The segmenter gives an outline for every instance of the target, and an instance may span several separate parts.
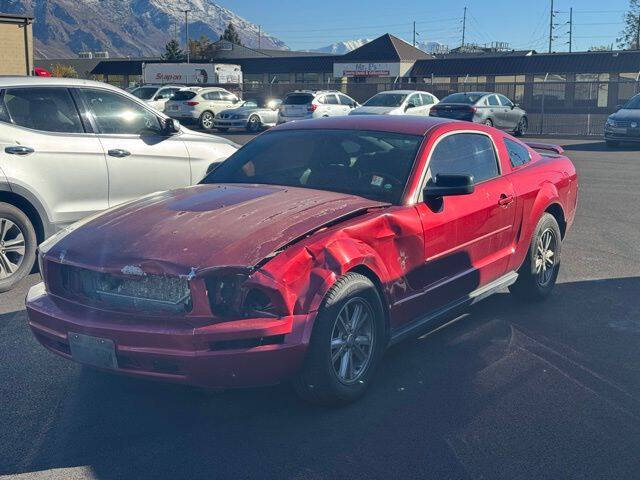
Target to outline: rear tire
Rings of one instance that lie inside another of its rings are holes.
[[[19,209],[9,204],[0,202],[0,292],[6,292],[10,290],[19,282],[28,275],[33,267],[36,258],[37,238],[33,225],[27,216]]]
[[[201,114],[199,121],[199,123],[202,129],[207,130],[212,130],[214,127],[214,119],[215,117],[213,113],[209,111],[206,111]]]
[[[523,116],[519,121],[514,132],[514,136],[519,137],[525,135],[528,128],[528,122],[527,118]]]
[[[485,125],[489,127],[493,127],[494,125],[493,121],[492,120],[488,118],[489,119],[484,119],[486,120],[482,123]]]
[[[300,397],[309,402],[322,405],[340,405],[350,403],[362,396],[372,380],[375,370],[386,346],[384,314],[381,298],[373,283],[365,276],[352,272],[341,277],[326,294],[315,321],[303,368],[293,381],[293,386]]]
[[[554,216],[548,213],[544,213],[538,223],[531,241],[527,257],[518,272],[518,280],[508,288],[518,299],[528,301],[538,301],[546,299],[551,293],[555,285],[559,271],[561,254],[561,233],[557,222]]]

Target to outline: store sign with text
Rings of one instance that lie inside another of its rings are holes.
[[[395,77],[400,75],[400,63],[334,63],[334,77],[338,78],[343,77],[354,77],[358,76],[365,77]]]

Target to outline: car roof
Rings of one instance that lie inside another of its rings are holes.
[[[465,92],[460,92],[452,93],[451,95],[458,93],[469,95],[477,95],[484,96],[496,94],[495,92],[475,91],[467,91]]]
[[[339,116],[289,122],[276,127],[272,131],[283,130],[324,129],[361,130],[382,131],[412,135],[424,135],[432,128],[439,125],[453,123],[458,123],[463,124],[467,123],[456,120],[434,117],[406,115],[391,116],[387,115],[359,115],[355,116]]]
[[[106,88],[117,91],[123,91],[119,87],[96,81],[81,79],[49,77],[27,76],[0,76],[0,88],[5,87],[38,86],[65,86],[70,87],[89,86]]]
[[[411,90],[390,90],[386,91],[379,92],[376,94],[392,94],[396,93],[403,94],[422,93],[430,93],[425,91]]]

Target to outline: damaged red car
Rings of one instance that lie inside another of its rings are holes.
[[[575,216],[578,185],[576,171],[560,147],[526,144],[496,129],[460,121],[413,117],[363,116],[303,121],[283,125],[253,139],[196,186],[149,195],[73,225],[40,246],[39,261],[44,282],[31,288],[27,298],[28,322],[37,340],[52,352],[84,364],[136,376],[221,388],[267,385],[291,380],[302,397],[319,404],[349,403],[365,392],[388,345],[437,327],[465,307],[505,286],[523,300],[544,299],[554,287],[560,263],[561,243]]]

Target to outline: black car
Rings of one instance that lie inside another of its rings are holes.
[[[481,123],[504,130],[511,131],[517,136],[525,134],[528,126],[527,112],[503,95],[491,92],[462,92],[449,95],[431,108],[429,116],[457,119]]]
[[[608,146],[615,146],[622,142],[640,142],[640,94],[637,94],[629,100],[626,104],[619,106],[617,111],[608,117],[604,130],[604,138]]]

